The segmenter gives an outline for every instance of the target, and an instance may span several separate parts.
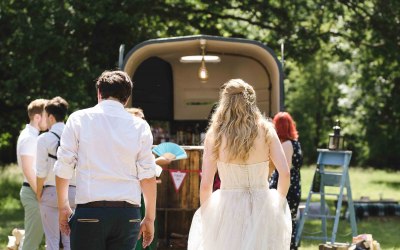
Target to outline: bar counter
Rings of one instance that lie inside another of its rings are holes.
[[[184,237],[188,235],[193,215],[196,210],[200,205],[199,187],[201,178],[200,174],[202,163],[203,146],[181,146],[186,152],[188,157],[185,159],[173,161],[170,165],[165,167],[160,177],[161,182],[157,186],[157,212],[159,228],[158,236],[160,240],[160,244],[170,245],[171,236],[178,235]],[[171,171],[179,171],[187,174],[186,175],[181,185],[177,191],[175,187],[172,178]],[[162,242],[164,239],[165,243]]]

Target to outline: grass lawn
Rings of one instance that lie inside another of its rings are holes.
[[[22,179],[22,175],[16,165],[10,165],[0,169],[0,249],[5,249],[8,241],[7,235],[11,235],[12,228],[23,228],[23,208],[19,198],[19,192],[21,187]]]
[[[362,196],[368,196],[370,200],[389,199],[400,201],[400,172],[389,172],[381,170],[375,170],[371,168],[355,168],[350,165],[350,178],[353,200],[358,200]],[[373,238],[380,243],[382,250],[391,249],[400,249],[400,239],[399,235],[400,229],[400,216],[395,217],[370,217],[357,221],[357,226],[358,234],[368,233],[372,234]],[[309,193],[316,166],[303,167],[301,171],[302,185],[302,200],[305,202]],[[346,243],[352,241],[351,228],[349,221],[342,219],[339,223],[337,234],[336,242]],[[321,231],[321,225],[320,220],[308,220],[303,231],[310,235],[316,234]],[[305,250],[318,249],[319,242],[314,240],[302,240],[300,249]],[[330,208],[330,214],[334,216],[334,207],[333,202],[334,198],[328,197],[328,204]],[[327,232],[330,237],[333,225],[333,220],[329,220]],[[334,191],[337,192],[338,188],[330,188]],[[312,197],[320,197],[316,195]]]
[[[19,199],[19,192],[22,181],[22,174],[16,165],[9,165],[4,167],[0,167],[0,249],[5,249],[8,240],[6,235],[11,235],[11,230],[16,227],[23,228],[23,209]],[[370,200],[387,199],[394,199],[400,202],[400,172],[390,172],[368,168],[358,168],[350,167],[350,179],[353,195],[353,199],[358,199],[362,196],[369,196]],[[400,249],[400,239],[399,235],[400,229],[400,217],[370,217],[357,222],[358,234],[367,233],[372,234],[374,239],[380,242],[382,250],[393,249]],[[302,201],[306,200],[314,174],[315,166],[303,167],[301,172],[302,178]],[[339,223],[339,229],[337,235],[337,242],[351,242],[351,227],[347,220],[342,219]],[[320,222],[316,220],[306,222],[304,232],[315,233],[321,231]],[[317,249],[320,242],[309,240],[302,240],[300,250],[313,250]],[[333,210],[333,199],[327,203],[330,204],[331,214]],[[332,226],[328,224],[328,236]]]

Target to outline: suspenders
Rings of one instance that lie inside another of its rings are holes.
[[[55,135],[58,139],[58,145],[56,151],[57,154],[57,150],[60,145],[60,136],[55,133],[56,132],[50,131],[48,131]],[[48,153],[48,157],[52,158],[56,160],[57,160],[57,156],[55,155],[51,155],[53,154]]]

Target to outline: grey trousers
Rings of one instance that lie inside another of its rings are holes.
[[[40,209],[41,219],[46,240],[46,250],[59,250],[60,235],[59,222],[59,215],[57,199],[56,187],[52,186],[50,187],[45,187],[43,190],[42,196],[40,204]],[[70,205],[73,210],[75,209],[75,199],[76,187],[69,187],[68,195]],[[64,234],[61,234],[61,239],[65,250],[70,250],[70,237]]]
[[[24,208],[24,224],[25,234],[23,243],[22,250],[34,250],[38,249],[43,237],[43,230],[41,221],[41,217],[39,209],[39,205],[35,193],[30,187],[22,186],[20,193],[21,202]]]

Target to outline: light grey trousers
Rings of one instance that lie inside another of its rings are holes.
[[[21,202],[24,208],[24,224],[25,234],[23,243],[22,250],[34,250],[38,249],[43,237],[43,232],[41,220],[41,216],[39,210],[39,205],[35,193],[30,187],[22,186],[20,193]]]
[[[52,186],[50,187],[45,187],[43,190],[42,196],[40,204],[40,213],[46,240],[46,249],[51,250],[59,250],[60,235],[59,222],[59,215],[57,199],[56,187]],[[71,208],[75,210],[75,198],[76,188],[70,186],[68,191],[69,201]],[[70,237],[64,234],[61,234],[61,239],[63,244],[64,250],[70,250]]]

